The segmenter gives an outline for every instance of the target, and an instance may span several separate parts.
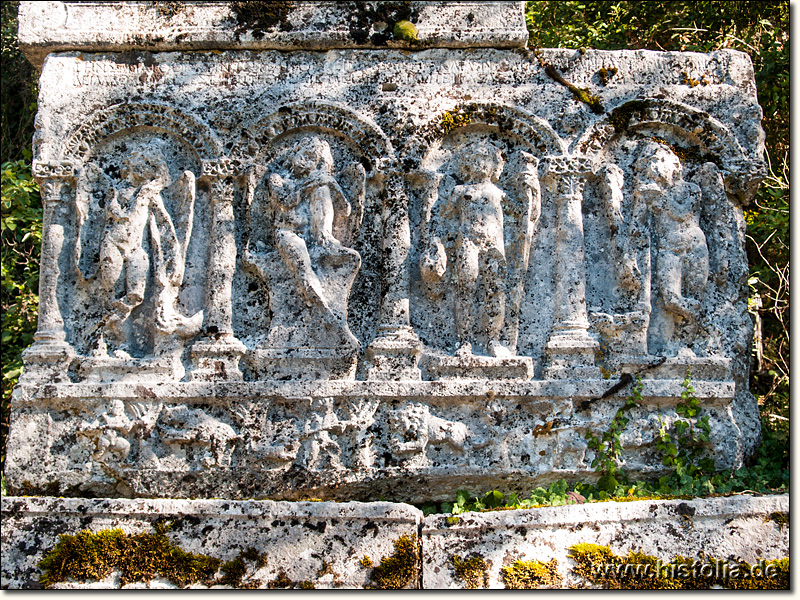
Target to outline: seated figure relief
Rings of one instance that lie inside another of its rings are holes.
[[[83,243],[76,244],[76,262],[80,275],[85,282],[96,281],[107,303],[92,354],[98,357],[108,356],[123,360],[131,359],[132,333],[130,319],[133,311],[145,304],[149,277],[152,269],[155,336],[155,355],[175,351],[175,337],[187,338],[196,335],[202,326],[203,316],[202,310],[189,317],[182,314],[178,307],[178,296],[183,282],[188,244],[191,237],[195,198],[195,175],[190,171],[184,171],[175,181],[171,177],[167,163],[159,148],[153,145],[144,145],[134,149],[123,159],[118,181],[114,181],[97,168],[88,168],[79,185],[77,200],[78,225]],[[88,189],[99,186],[105,193],[102,224],[99,228],[89,212]],[[94,260],[81,256],[95,252]]]
[[[435,285],[443,282],[449,267],[455,291],[455,315],[457,342],[455,356],[466,358],[483,348],[489,356],[500,358],[515,356],[519,309],[528,262],[533,231],[541,210],[541,196],[536,168],[538,164],[536,157],[522,152],[527,163],[518,177],[521,190],[509,194],[497,185],[504,168],[504,162],[500,149],[490,142],[481,140],[466,144],[453,158],[454,176],[446,178],[432,209],[426,248],[420,262],[422,280]]]

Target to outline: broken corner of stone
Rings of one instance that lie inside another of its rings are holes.
[[[604,431],[639,377],[644,387],[622,435],[624,468],[637,479],[665,474],[653,443],[660,421],[672,422],[688,378],[711,427],[709,453],[719,468],[739,468],[761,437],[758,409],[747,385],[752,328],[747,306],[744,208],[764,176],[764,140],[751,60],[735,50],[708,54],[528,49],[522,2],[304,3],[20,2],[19,45],[41,72],[33,167],[44,205],[38,329],[12,400],[3,520],[3,587],[40,586],[38,563],[62,535],[120,527],[129,535],[151,531],[160,517],[181,523],[168,535],[185,550],[234,561],[238,546],[253,543],[269,556],[251,586],[381,587],[464,587],[452,574],[452,553],[466,552],[467,529],[444,530],[409,504],[452,499],[455,490],[519,492],[563,478],[570,483],[597,479],[585,434]],[[570,542],[593,541],[623,553],[629,547],[596,531],[584,539],[559,523],[523,543],[510,534],[518,520],[532,525],[583,511],[606,515],[601,531],[620,531],[642,521],[641,504],[609,505],[469,516],[470,529],[492,533],[490,584],[503,586],[498,569],[511,560],[562,556]],[[691,500],[711,516],[697,550],[724,527],[712,519],[779,511],[780,498]],[[764,540],[747,525],[732,533],[743,557]],[[98,582],[61,582],[65,586],[119,587],[119,577]],[[642,531],[677,540],[679,528]]]

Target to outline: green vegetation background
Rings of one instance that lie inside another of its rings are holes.
[[[526,14],[532,48],[640,49],[707,52],[728,47],[750,54],[755,70],[759,101],[763,109],[769,174],[746,213],[748,229],[747,250],[750,263],[750,308],[757,325],[750,387],[759,399],[768,447],[762,448],[761,456],[786,469],[788,464],[789,370],[789,244],[789,2],[707,1],[628,2],[544,1],[527,3]],[[37,108],[37,73],[17,48],[17,2],[2,1],[1,123],[2,190],[0,230],[2,256],[0,290],[2,383],[2,408],[0,412],[0,458],[4,470],[11,392],[22,370],[21,352],[32,342],[36,327],[38,298],[38,277],[42,208],[37,185],[31,176],[31,145]]]

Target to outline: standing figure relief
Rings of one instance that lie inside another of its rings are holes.
[[[683,170],[679,157],[667,146],[649,142],[642,150],[640,159],[635,165],[636,177],[634,196],[649,208],[652,226],[653,282],[653,310],[651,314],[649,339],[650,353],[671,356],[676,354],[694,356],[690,347],[697,333],[705,290],[709,275],[709,253],[705,235],[700,227],[700,214],[701,190],[699,186],[683,180]]]
[[[100,179],[105,190],[105,204],[102,229],[99,236],[99,253],[96,270],[85,269],[81,262],[82,244],[76,244],[76,260],[79,272],[85,281],[96,278],[101,289],[109,300],[93,354],[101,356],[107,354],[122,359],[131,358],[131,336],[128,322],[132,312],[144,303],[149,274],[152,265],[154,286],[154,323],[156,331],[162,338],[174,334],[184,338],[198,334],[203,318],[202,310],[190,317],[183,316],[177,307],[178,297],[183,281],[188,243],[191,236],[195,197],[195,175],[190,171],[185,171],[173,182],[164,155],[156,147],[142,146],[129,154],[122,162],[119,181],[115,182],[97,169],[89,169],[79,186],[77,203],[81,240],[90,248],[93,234],[88,212],[87,188]],[[168,209],[165,197],[172,199],[172,215]]]
[[[435,285],[443,279],[449,266],[452,272],[455,289],[455,307],[457,342],[456,356],[468,357],[481,345],[489,355],[496,357],[514,356],[516,350],[519,309],[528,262],[533,231],[541,211],[541,195],[537,173],[538,159],[530,154],[522,153],[527,163],[518,177],[520,191],[509,195],[497,185],[505,164],[500,149],[488,141],[477,141],[464,146],[453,159],[455,173],[446,179],[432,208],[426,247],[420,262],[421,275],[424,281]]]

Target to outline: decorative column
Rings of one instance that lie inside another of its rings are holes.
[[[33,161],[33,174],[39,185],[43,208],[43,217],[40,268],[38,325],[33,344],[23,352],[24,371],[19,381],[25,383],[56,383],[68,380],[67,371],[76,353],[66,339],[63,320],[58,302],[58,289],[61,272],[60,263],[64,241],[64,225],[69,219],[69,204],[63,192],[75,183],[75,170],[72,163]]]
[[[421,372],[417,365],[421,354],[421,342],[410,325],[409,308],[409,258],[410,240],[409,203],[404,172],[393,171],[385,174],[385,183],[382,220],[383,224],[383,268],[384,275],[378,335],[367,348],[367,358],[373,363],[367,372],[367,380],[421,380]]]
[[[243,176],[242,165],[223,157],[216,161],[203,161],[202,178],[208,182],[211,194],[212,219],[211,226],[205,312],[203,329],[205,336],[191,346],[191,355],[196,367],[188,374],[191,381],[203,380],[243,380],[238,362],[245,351],[245,346],[234,336],[232,326],[232,284],[236,263],[235,225],[233,203],[235,191]]]
[[[595,365],[595,356],[600,344],[588,334],[589,324],[587,313],[585,292],[586,280],[582,211],[583,193],[586,178],[591,172],[591,161],[584,157],[551,156],[545,158],[543,184],[553,195],[556,204],[557,224],[555,251],[554,296],[554,323],[544,350],[548,359],[543,375],[549,379],[582,378],[600,377],[600,370]]]

